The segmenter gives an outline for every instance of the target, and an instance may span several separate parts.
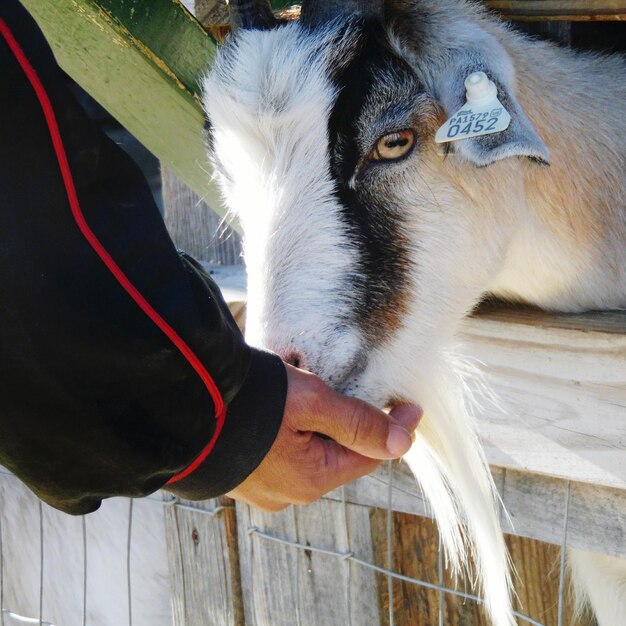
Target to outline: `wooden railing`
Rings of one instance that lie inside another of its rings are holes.
[[[496,11],[500,12],[505,19],[524,21],[595,21],[626,20],[626,1],[622,0],[485,0],[485,4]]]

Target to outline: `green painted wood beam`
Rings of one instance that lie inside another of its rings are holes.
[[[36,20],[50,43],[61,67],[157,157],[166,164],[218,213],[225,214],[219,195],[210,182],[210,168],[205,152],[202,128],[203,116],[199,100],[201,76],[211,64],[215,51],[215,42],[196,20],[175,0],[20,0]]]
[[[205,153],[203,133],[203,115],[200,104],[200,80],[213,60],[216,44],[209,34],[177,0],[20,0],[36,20],[50,43],[61,67],[157,157],[167,165],[217,212],[223,215],[224,211],[219,194],[211,183],[210,167]],[[280,7],[287,4],[286,0],[277,0],[273,5]]]

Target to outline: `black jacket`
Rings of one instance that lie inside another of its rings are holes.
[[[270,449],[282,419],[286,389],[286,373],[280,358],[247,347],[214,283],[195,261],[174,249],[146,183],[136,165],[92,123],[68,90],[66,79],[35,23],[16,0],[1,0],[0,5],[0,462],[22,479],[40,498],[63,511],[79,514],[97,510],[102,498],[118,495],[143,496],[164,486],[183,497],[198,499],[224,494],[244,480]]]

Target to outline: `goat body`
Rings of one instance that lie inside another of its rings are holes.
[[[626,307],[626,71],[623,57],[576,53],[521,36],[472,3],[454,0],[386,2],[386,18],[343,14],[267,28],[267,17],[262,29],[239,30],[221,50],[204,86],[210,151],[226,202],[242,221],[248,277],[248,339],[287,358],[294,356],[334,388],[381,406],[400,399],[419,402],[426,410],[414,447],[406,457],[431,504],[452,568],[462,567],[472,551],[492,622],[498,626],[513,625],[506,551],[498,523],[492,480],[463,395],[463,377],[452,349],[459,321],[488,293],[562,312]],[[483,70],[498,87],[498,97],[511,115],[511,125],[501,133],[458,141],[443,153],[434,143],[435,130],[465,103],[464,79],[472,72]],[[625,597],[617,610],[626,615]]]
[[[0,477],[0,499],[3,504],[0,514],[2,569],[3,626],[39,624],[40,609],[43,625],[74,626],[84,623],[94,626],[117,626],[129,623],[129,613],[132,609],[132,623],[136,626],[171,626],[173,621],[163,505],[159,500],[147,499],[131,501],[122,498],[106,499],[100,510],[83,518],[71,516],[41,504],[29,489],[16,478],[3,473]]]

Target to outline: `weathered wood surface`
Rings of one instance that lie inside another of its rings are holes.
[[[619,20],[626,19],[626,0],[483,0],[486,5],[502,14],[505,19],[525,21],[539,21],[556,20],[560,21]],[[197,14],[200,20],[205,24],[212,26],[222,26],[226,24],[228,18],[225,0],[199,0]]]
[[[484,0],[486,5],[502,14],[505,19],[524,21],[595,21],[626,20],[626,0]]]
[[[374,573],[376,588],[372,589],[371,570],[359,563],[343,560],[341,555],[348,552],[382,568],[388,568],[387,529],[387,510],[350,505],[346,507],[350,540],[347,544],[342,504],[337,501],[335,509],[329,509],[322,502],[306,507],[293,507],[279,514],[266,514],[238,505],[239,536],[242,549],[242,571],[247,625],[266,626],[323,624],[327,626],[390,624],[388,576]],[[507,536],[506,541],[517,573],[515,610],[548,626],[557,626],[561,548],[522,537]],[[471,591],[471,582],[464,577],[454,582],[448,573],[440,569],[438,532],[434,522],[427,518],[395,512],[393,516],[391,535],[391,571],[421,581],[467,592]],[[411,581],[392,579],[393,623],[397,626],[431,626],[439,623],[439,604],[443,603],[444,625],[449,626],[490,626],[480,604],[451,594],[423,587]],[[574,619],[573,600],[567,591],[564,597],[564,624],[571,626],[592,626],[594,621],[583,615],[578,621]],[[270,540],[264,534],[296,544],[329,550],[333,554],[323,554]],[[358,575],[365,575],[365,587]],[[371,536],[365,533],[369,524]],[[358,522],[354,517],[360,509]]]
[[[566,21],[518,21],[514,23],[517,29],[531,36],[546,39],[565,47],[570,47],[572,40],[572,22]]]
[[[237,524],[233,501],[226,497],[199,502],[181,501],[177,506],[165,505],[166,538],[168,549],[174,626],[243,626],[244,622],[237,542]],[[164,494],[164,501],[168,501],[172,497]]]
[[[227,564],[235,562],[230,554],[226,559],[223,528],[218,522],[222,515],[235,516],[231,507],[209,517],[199,509],[215,511],[220,502],[179,503],[178,514],[184,514],[182,527],[169,522],[168,533],[175,532],[179,547],[171,556],[179,565],[181,573],[172,581],[187,604],[174,604],[175,625],[250,624],[269,626],[304,623],[331,626],[388,624],[388,577],[377,573],[372,587],[371,571],[356,563],[349,564],[336,555],[321,555],[285,545],[281,557],[296,565],[285,575],[267,539],[247,533],[254,526],[275,536],[329,549],[340,554],[350,550],[365,561],[387,568],[387,511],[348,504],[345,517],[342,502],[323,503],[274,515],[241,513],[239,535],[257,553],[250,556],[257,577],[250,582],[251,586],[266,585],[268,593],[290,598],[292,608],[298,597],[306,618],[280,621],[255,613],[255,621],[242,622],[242,611],[233,616],[229,594],[241,599],[243,590],[228,586]],[[3,592],[4,606],[37,620],[39,603],[39,502],[15,477],[3,476],[0,482]],[[88,555],[87,624],[127,624],[126,585],[126,547],[129,500],[118,499],[105,502],[103,510],[86,518]],[[44,574],[43,619],[61,626],[81,626],[83,578],[82,520],[59,513],[44,505]],[[556,626],[559,548],[518,537],[506,537],[518,575],[519,610],[548,626]],[[137,499],[134,503],[131,563],[134,625],[171,623],[163,612],[155,619],[155,603],[169,611],[167,599],[159,587],[144,586],[147,573],[153,577],[154,552],[162,533],[157,517],[163,505],[170,517],[175,507]],[[397,512],[393,517],[391,570],[432,583],[438,583],[438,535],[433,521]],[[397,579],[393,583],[394,623],[399,626],[438,624],[439,593]],[[490,626],[475,603],[445,595],[445,626]],[[571,605],[568,599],[565,625],[589,626],[587,621],[570,621]],[[227,550],[233,549],[236,529],[230,526]],[[224,584],[215,586],[214,568],[221,572]],[[150,537],[153,551],[147,552],[145,541]],[[327,608],[327,603],[344,606],[338,610]],[[110,604],[113,592],[121,603]],[[265,606],[274,607],[275,599],[265,601]],[[301,589],[313,580],[314,589]],[[460,580],[457,589],[470,588]],[[446,585],[453,586],[447,575],[443,579]],[[266,560],[267,570],[258,560]]]
[[[539,329],[555,329],[579,331],[583,333],[594,333],[626,335],[626,311],[622,310],[584,312],[579,314],[549,313],[535,307],[520,305],[514,306],[499,301],[489,300],[478,307],[471,319],[483,320],[525,326],[529,326]]]
[[[308,507],[293,507],[277,515],[264,514],[237,504],[247,624],[258,626],[280,626],[284,624],[323,624],[329,626],[348,624],[390,624],[389,583],[386,574],[375,574],[376,594],[372,591],[371,570],[359,563],[343,560],[341,554],[353,552],[357,558],[416,580],[466,592],[471,590],[471,581],[464,578],[454,581],[440,566],[438,533],[434,522],[426,518],[394,512],[391,533],[391,564],[387,544],[387,510],[348,505],[346,519],[342,502],[337,501],[331,510],[321,502]],[[517,574],[515,608],[521,613],[549,626],[557,626],[561,547],[518,536],[507,536],[506,540]],[[480,603],[424,587],[411,581],[392,579],[393,623],[399,626],[432,625],[439,623],[439,605],[443,602],[445,626],[489,626]],[[584,616],[574,621],[573,599],[566,593],[564,600],[564,623],[570,626],[590,626],[593,622]],[[321,554],[270,540],[265,535],[296,544],[329,550],[334,554]],[[346,541],[346,520],[351,541]],[[366,588],[358,575],[365,576]],[[369,524],[371,537],[366,531]]]
[[[514,606],[515,610],[547,626],[558,626],[558,612],[560,547],[521,537],[506,535],[506,541],[516,573]],[[471,591],[471,582],[464,577],[455,582],[445,570],[440,572],[439,547],[439,536],[435,522],[428,518],[394,512],[392,532],[392,571],[434,584],[443,583],[446,587],[464,591]],[[491,626],[480,604],[448,593],[443,594],[396,578],[392,583],[394,625],[399,626],[433,626],[439,623],[439,604],[443,601],[445,626]],[[375,564],[385,567],[387,560],[386,541],[382,540],[387,532],[387,512],[377,508],[372,517],[373,536],[380,539],[374,542]],[[564,599],[564,623],[568,626],[592,626],[593,621],[584,614],[578,621],[574,619],[574,603],[570,593],[566,593]],[[390,624],[388,613],[389,594],[386,575],[379,574],[379,592],[384,608],[382,626]],[[526,622],[519,620],[520,626]]]
[[[509,517],[503,515],[501,519],[503,531],[557,545],[563,545],[566,513],[568,518],[566,542],[567,546],[587,549],[615,556],[626,557],[626,491],[582,483],[573,483],[555,478],[493,467],[492,471],[496,485]],[[407,466],[401,464],[396,469],[393,480],[392,510],[414,515],[431,516],[431,512]],[[345,487],[345,497],[348,502],[369,507],[387,508],[387,469],[382,469]],[[336,490],[325,497],[337,501],[342,497]]]
[[[477,397],[482,406],[476,410],[481,438],[490,464],[612,487],[626,489],[626,313],[603,313],[581,316],[549,316],[544,313],[523,309],[520,314],[515,310],[475,316],[465,321],[458,339],[463,343],[462,352],[481,362],[487,383],[497,396],[497,405],[478,390]]]
[[[241,236],[223,218],[218,215],[187,185],[168,167],[162,164],[162,189],[165,212],[164,219],[170,235],[176,245],[199,260],[221,265],[241,264]]]
[[[393,513],[391,519],[391,563],[389,562],[388,533],[389,518],[387,509],[372,509],[371,519],[374,556],[374,563],[381,567],[406,576],[433,584],[441,583],[439,572],[439,537],[436,525],[431,519],[398,513]],[[377,574],[378,591],[381,604],[383,608],[381,626],[391,625],[390,600],[392,605],[393,623],[397,625],[435,625],[439,623],[439,606],[441,598],[439,591],[419,586],[413,583],[398,579],[390,580],[385,574]],[[480,614],[480,609],[473,611]]]
[[[237,504],[240,558],[246,621],[247,626],[352,626],[379,625],[381,619],[375,575],[372,571],[336,556],[314,552],[276,543],[250,531],[257,528],[270,535],[293,542],[342,553],[353,551],[355,555],[369,563],[373,562],[372,538],[370,524],[370,509],[323,500],[306,507],[291,507],[278,514],[267,514],[243,504]]]

